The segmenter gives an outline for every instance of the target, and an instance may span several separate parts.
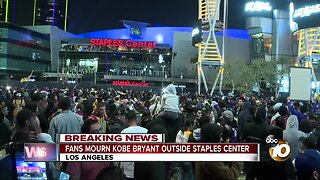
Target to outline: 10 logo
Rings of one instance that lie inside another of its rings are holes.
[[[269,154],[273,160],[274,159],[276,161],[285,161],[290,158],[291,150],[289,144],[284,140],[283,139],[277,140],[278,139],[267,138],[266,141],[267,144],[276,144],[276,145],[269,148]]]

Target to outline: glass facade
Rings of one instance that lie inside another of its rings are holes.
[[[35,45],[40,48],[45,48],[50,49],[50,41],[49,37],[38,37],[33,35],[34,32],[27,30],[24,31],[5,28],[1,28],[0,31],[0,36],[1,38],[5,38],[13,40],[15,40],[28,43]]]
[[[33,70],[36,72],[42,72],[50,70],[51,64],[50,37],[21,27],[10,24],[4,23],[0,23],[0,74],[5,75],[14,76],[29,74]]]
[[[131,48],[120,46],[121,47],[97,46],[91,46],[83,44],[72,45],[64,44],[60,52],[60,72],[67,73],[76,73],[86,75],[90,75],[96,72],[98,80],[104,80],[105,75],[122,76],[151,77],[171,77],[171,68],[172,50],[170,47],[144,48]]]
[[[21,56],[27,60],[39,61],[41,63],[47,63],[47,62],[51,63],[50,60],[50,51],[47,51],[30,47],[27,47],[21,48],[21,46],[16,44],[7,43],[3,43],[7,48],[7,53],[13,55]]]

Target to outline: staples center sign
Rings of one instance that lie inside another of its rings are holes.
[[[146,82],[130,81],[112,81],[112,85],[117,86],[125,86],[140,87],[149,87],[150,85],[150,83]]]
[[[156,48],[156,44],[155,42],[139,41],[126,40],[118,39],[90,39],[90,45],[93,46],[105,46],[116,47],[125,46],[131,48]]]

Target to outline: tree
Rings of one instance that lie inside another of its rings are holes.
[[[239,60],[231,63],[227,62],[224,67],[224,86],[227,87],[232,88],[232,93],[236,90],[247,92],[252,90],[248,87],[251,86],[247,84],[250,80],[246,74],[248,71],[248,64],[242,60],[243,61]]]
[[[277,95],[283,80],[285,76],[287,76],[289,72],[289,68],[292,64],[291,59],[286,57],[281,57],[277,59],[272,59],[271,61],[267,61],[263,59],[253,59],[250,64],[247,64],[243,61],[238,61],[231,63],[226,62],[224,76],[225,76],[224,83],[226,87],[232,87],[233,91],[235,89],[244,92],[251,92],[254,86],[257,91],[261,92],[262,88],[262,84],[266,84],[269,88],[274,88]]]
[[[270,82],[276,82],[277,73],[276,68],[277,70],[277,66],[276,61],[272,60],[271,61],[267,61],[263,59],[253,59],[250,65],[249,72],[249,76],[251,76],[251,80],[253,84],[258,90],[260,92],[262,89],[262,83],[266,84],[270,84]]]
[[[274,84],[272,84],[275,89],[276,97],[278,97],[279,91],[282,85],[282,83],[285,77],[288,77],[290,69],[290,68],[293,64],[293,62],[291,58],[287,57],[279,57],[281,58],[274,59],[274,64],[276,64],[276,81],[273,81]]]

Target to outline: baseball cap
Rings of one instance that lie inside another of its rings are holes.
[[[233,120],[233,113],[229,110],[225,110],[222,114],[222,116],[227,118],[231,120]]]
[[[282,103],[277,103],[272,107],[276,110],[280,110],[279,109],[282,105]]]
[[[17,93],[16,96],[21,97],[21,93]]]
[[[319,171],[320,169],[320,152],[314,149],[308,149],[303,152],[297,155],[296,159],[295,160],[295,166],[297,170],[297,176],[300,178],[305,177],[311,175],[313,171]]]
[[[88,116],[86,120],[91,119],[97,122],[99,122],[99,118],[95,115],[91,114],[92,115]]]
[[[238,99],[238,100],[242,100],[244,103],[245,99],[245,98],[242,94]]]
[[[54,143],[51,136],[49,134],[45,133],[41,133],[37,135],[37,140],[40,141],[48,143]]]
[[[299,139],[302,144],[303,142],[303,144],[306,148],[307,149],[316,149],[317,145],[317,136],[316,136],[312,134],[310,136],[306,137],[300,137]]]

